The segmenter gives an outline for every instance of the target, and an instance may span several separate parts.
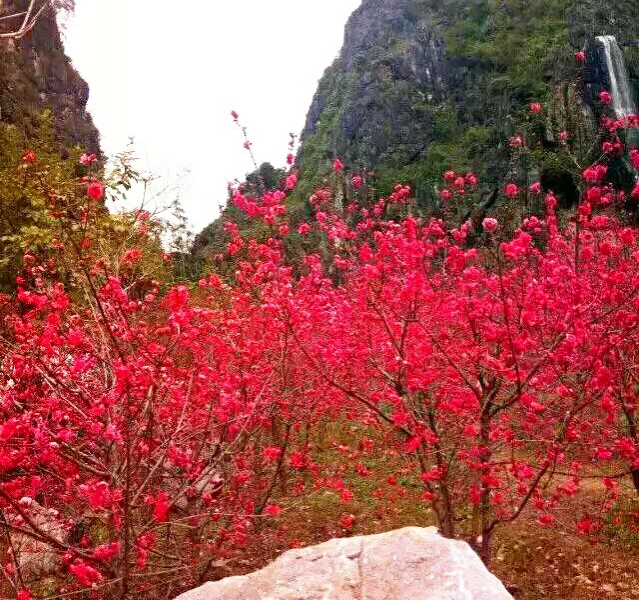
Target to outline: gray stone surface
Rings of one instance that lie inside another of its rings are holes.
[[[382,534],[331,540],[316,546],[288,551],[264,569],[242,577],[232,577],[216,582],[211,582],[181,595],[177,600],[513,600],[498,579],[488,572],[479,558],[466,543],[442,538],[433,527],[429,528],[409,527]]]

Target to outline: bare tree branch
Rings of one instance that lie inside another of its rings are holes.
[[[27,10],[22,12],[7,15],[0,17],[0,21],[4,21],[24,17],[21,25],[18,29],[0,34],[0,39],[20,39],[31,31],[46,8],[51,5],[51,0],[45,0],[38,10],[36,10],[36,6],[37,0],[30,0],[30,2]]]

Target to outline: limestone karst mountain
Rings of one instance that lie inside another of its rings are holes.
[[[539,178],[569,203],[574,201],[575,187],[556,166],[557,141],[551,133],[565,127],[565,102],[581,103],[589,112],[591,132],[598,117],[597,94],[608,85],[605,66],[596,46],[598,36],[615,36],[622,50],[635,94],[639,91],[639,34],[636,28],[637,0],[620,0],[612,6],[603,0],[364,0],[346,23],[343,49],[321,79],[309,110],[297,159],[300,179],[288,205],[294,222],[308,217],[308,193],[325,181],[335,157],[343,159],[347,173],[375,173],[371,182],[381,196],[387,194],[398,181],[412,186],[415,198],[413,210],[427,212],[437,203],[441,174],[447,169],[477,172],[488,202],[507,177]],[[528,105],[535,100],[546,105],[545,120],[536,123],[542,143],[532,165],[513,164],[508,139],[528,123]],[[223,247],[221,223],[213,223],[198,236],[194,255],[202,259]],[[596,64],[586,69],[590,89],[582,89],[580,67],[574,60],[574,52],[590,47]]]
[[[52,9],[46,8],[31,31],[20,39],[0,39],[0,125],[16,127],[29,137],[35,134],[39,125],[39,119],[44,110],[52,111],[55,128],[55,138],[60,150],[77,145],[90,152],[97,153],[100,148],[99,134],[86,108],[89,95],[89,87],[75,69],[65,52],[55,13]],[[9,0],[0,3],[0,18],[25,11],[29,3],[25,0]],[[12,31],[18,18],[0,20],[0,33]]]
[[[530,101],[548,101],[555,92],[555,86],[577,80],[577,68],[572,55],[598,34],[615,35],[624,49],[635,86],[639,85],[638,35],[632,25],[637,9],[635,1],[619,1],[613,6],[592,0],[514,0],[364,0],[347,23],[343,50],[321,80],[310,109],[303,133],[299,161],[302,181],[317,183],[332,156],[337,155],[353,170],[376,169],[381,193],[398,181],[412,183],[418,197],[428,201],[433,185],[447,168],[476,170],[488,182],[507,167],[506,139],[516,132]]]

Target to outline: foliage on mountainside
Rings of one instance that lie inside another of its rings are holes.
[[[343,50],[320,81],[307,118],[297,162],[300,181],[290,203],[304,220],[311,190],[326,183],[335,157],[342,158],[347,173],[367,174],[367,183],[386,196],[398,181],[412,186],[416,211],[427,215],[437,206],[442,171],[478,172],[488,194],[505,181],[499,178],[517,172],[522,181],[539,176],[553,186],[565,203],[574,202],[574,189],[557,166],[557,139],[544,139],[534,164],[512,165],[507,140],[529,125],[526,104],[537,100],[554,108],[538,128],[556,129],[567,97],[580,99],[583,90],[565,85],[577,79],[578,67],[571,57],[593,36],[614,33],[625,51],[632,80],[639,86],[639,37],[634,26],[636,7],[634,0],[616,1],[613,11],[607,1],[593,0],[365,0],[347,22]],[[220,232],[221,223],[202,231],[195,253],[201,260]]]
[[[443,168],[475,169],[482,163],[490,181],[508,157],[502,150],[508,137],[516,133],[522,118],[521,108],[528,102],[547,100],[554,92],[554,84],[575,80],[576,68],[570,55],[583,47],[586,36],[613,32],[626,47],[633,76],[639,81],[636,59],[637,36],[628,17],[636,8],[634,2],[618,2],[614,11],[603,12],[601,2],[530,0],[468,0],[428,1],[365,1],[347,24],[346,45],[320,83],[303,136],[300,157],[300,177],[315,184],[335,154],[354,169],[375,168],[381,176],[380,193],[388,193],[390,183],[400,181],[414,185],[417,195],[430,196]],[[375,21],[379,16],[388,18],[386,23]],[[375,31],[374,44],[370,43],[371,31]]]
[[[135,264],[151,279],[161,276],[168,281],[170,272],[161,260],[161,237],[164,226],[147,211],[110,213],[105,203],[122,197],[140,177],[133,167],[132,156],[126,152],[119,155],[106,174],[96,157],[73,149],[65,159],[60,157],[54,131],[54,119],[49,112],[39,118],[34,136],[28,139],[26,134],[14,127],[0,127],[0,292],[13,290],[26,253],[46,262],[57,276],[74,290],[77,269],[69,243],[69,236],[79,244],[90,235],[92,251],[110,268],[119,273],[121,267],[119,258],[130,244],[136,243],[141,254]],[[95,194],[97,198],[90,198],[89,193]]]

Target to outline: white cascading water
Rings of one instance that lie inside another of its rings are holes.
[[[639,114],[633,91],[631,87],[624,56],[614,36],[605,35],[595,38],[603,44],[611,88],[609,91],[612,97],[612,107],[617,118],[624,119],[630,116]],[[628,133],[628,147],[639,147],[639,129],[630,129]],[[639,174],[635,173],[634,178],[636,183],[639,183]]]
[[[605,55],[610,82],[611,89],[609,91],[612,96],[612,107],[615,113],[618,118],[625,118],[632,115],[637,115],[638,113],[633,91],[630,85],[629,77],[623,53],[620,48],[615,37],[607,35],[595,38],[604,45]]]

